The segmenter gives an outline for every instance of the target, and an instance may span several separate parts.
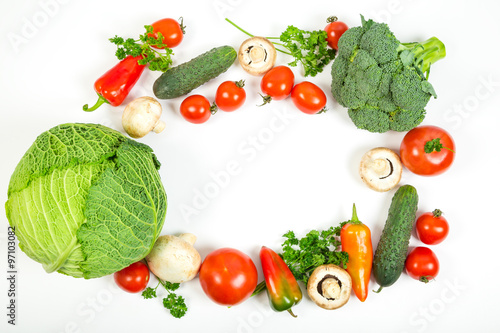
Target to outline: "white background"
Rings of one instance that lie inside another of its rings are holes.
[[[92,83],[116,62],[113,45],[106,40],[116,34],[131,38],[143,33],[143,26],[164,17],[183,17],[188,30],[181,45],[174,49],[174,64],[180,64],[213,47],[227,44],[236,48],[247,37],[223,20],[227,16],[256,35],[277,36],[290,24],[308,30],[323,29],[327,15],[336,15],[350,26],[360,25],[359,14],[388,23],[401,41],[423,40],[435,35],[447,45],[447,57],[433,66],[430,79],[440,97],[429,101],[425,123],[448,129],[456,141],[457,153],[453,167],[439,177],[421,177],[404,170],[401,184],[411,184],[419,190],[419,213],[439,208],[444,211],[452,230],[444,243],[432,247],[442,264],[438,279],[424,286],[404,273],[397,283],[378,294],[371,293],[363,304],[353,295],[349,303],[339,310],[329,311],[317,307],[306,297],[294,310],[298,318],[271,311],[264,294],[229,309],[215,304],[204,295],[197,278],[181,286],[178,292],[184,296],[190,310],[183,319],[174,319],[162,308],[160,299],[144,300],[138,295],[118,291],[111,276],[93,280],[76,279],[56,273],[46,274],[40,265],[17,250],[17,326],[7,325],[7,221],[2,203],[0,234],[0,327],[2,332],[196,332],[298,332],[315,328],[331,332],[491,332],[500,330],[498,311],[499,286],[498,233],[498,162],[500,82],[498,1],[441,1],[393,0],[369,1],[256,1],[228,0],[188,1],[97,1],[46,0],[2,1],[0,5],[0,47],[1,143],[0,202],[5,202],[9,178],[22,155],[40,133],[64,122],[90,122],[103,124],[121,131],[121,114],[125,104],[134,98],[152,94],[152,84],[159,74],[146,71],[121,108],[105,105],[93,113],[82,112],[82,105],[96,101]],[[330,65],[317,77],[307,78],[327,91],[329,113],[311,116],[299,113],[289,99],[259,108],[259,78],[249,76],[235,63],[229,71],[195,91],[213,100],[216,88],[224,80],[246,79],[247,103],[235,113],[218,113],[202,126],[185,122],[177,111],[182,98],[162,102],[166,129],[160,134],[152,133],[140,140],[153,148],[162,164],[161,173],[169,202],[163,234],[190,232],[199,236],[196,246],[203,257],[219,247],[234,247],[251,255],[259,269],[258,252],[263,244],[279,251],[283,233],[293,229],[300,237],[312,229],[324,229],[350,218],[352,203],[356,203],[359,218],[371,228],[375,248],[394,192],[378,193],[367,188],[356,173],[361,154],[379,145],[398,150],[404,133],[373,134],[355,128],[342,107],[330,95]],[[213,175],[221,175],[230,163],[238,163],[238,173],[216,186]],[[297,83],[305,79],[300,68],[294,68]],[[196,210],[197,215],[182,214],[186,206]],[[278,65],[292,60],[279,53]],[[421,245],[413,235],[410,246]],[[200,204],[200,193],[210,198]],[[370,289],[379,288],[373,280]]]

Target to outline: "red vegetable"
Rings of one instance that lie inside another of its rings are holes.
[[[418,217],[416,224],[416,232],[419,239],[424,243],[430,245],[435,245],[441,243],[445,239],[448,234],[449,230],[449,226],[447,220],[442,216],[442,210],[436,209],[432,212],[427,212]]]
[[[129,266],[115,273],[114,274],[114,279],[117,285],[122,289],[128,292],[133,293],[137,293],[143,291],[147,286],[149,281],[150,275],[149,269],[145,263],[141,262],[135,262]]]
[[[348,26],[344,23],[339,21],[337,21],[337,17],[333,16],[334,17],[329,17],[327,21],[328,23],[326,27],[324,29],[327,33],[327,41],[329,46],[333,49],[338,50],[338,41],[341,36],[344,32],[348,30]]]
[[[426,247],[417,247],[408,254],[405,263],[405,267],[408,274],[412,278],[420,281],[426,283],[434,279],[438,275],[439,269],[439,262],[436,256],[432,250]]]
[[[244,89],[244,81],[242,80],[237,82],[231,81],[226,81],[220,84],[216,92],[215,101],[216,105],[220,110],[228,112],[233,111],[241,107],[244,103],[246,99],[246,93]]]
[[[182,102],[180,106],[180,112],[184,119],[192,123],[196,124],[200,124],[205,122],[209,119],[213,112],[215,112],[207,98],[201,95],[192,95],[185,98]]]
[[[163,42],[168,48],[172,48],[179,45],[182,42],[184,33],[185,34],[182,17],[181,19],[181,23],[171,18],[166,18],[155,22],[152,24],[153,30],[153,34],[149,34],[155,38],[158,38],[158,34],[161,33],[163,37]]]
[[[96,80],[94,88],[99,97],[95,105],[89,108],[87,103],[83,107],[83,111],[93,111],[103,104],[107,103],[113,106],[120,106],[140,77],[146,66],[138,64],[138,60],[142,59],[142,56],[134,57],[128,56]]]
[[[279,312],[287,310],[293,317],[296,317],[291,310],[292,307],[300,302],[302,298],[302,293],[297,281],[287,265],[281,257],[275,252],[269,248],[262,246],[260,253],[260,257],[268,295],[271,306],[274,310]]]
[[[262,93],[266,95],[264,98],[264,104],[268,103],[272,100],[282,100],[288,97],[290,94],[294,85],[294,75],[292,71],[289,67],[285,66],[275,66],[270,70],[262,77],[260,86]]]
[[[412,172],[419,175],[430,176],[438,175],[446,171],[451,165],[455,156],[455,146],[454,141],[448,132],[441,128],[434,126],[419,126],[409,131],[404,137],[401,143],[400,150],[401,160],[405,167]]]
[[[212,252],[206,256],[200,268],[199,276],[199,280],[203,290],[209,298],[220,305],[232,306],[242,302],[251,296],[257,285],[258,275],[257,268],[249,256],[238,250],[230,248],[222,248]]]
[[[307,114],[315,114],[325,110],[326,100],[327,102],[326,94],[316,85],[308,81],[304,81],[295,85],[291,92],[291,98],[294,104],[298,109]]]

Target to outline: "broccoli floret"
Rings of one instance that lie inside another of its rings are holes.
[[[341,105],[348,108],[349,115],[354,124],[359,128],[374,132],[382,133],[390,130],[397,131],[407,131],[419,125],[425,117],[425,108],[431,97],[437,97],[432,85],[428,82],[428,78],[431,64],[445,57],[446,53],[444,44],[434,36],[423,42],[401,43],[390,30],[387,24],[366,20],[361,15],[362,25],[348,30],[339,38],[338,49],[338,55],[332,66],[332,94]]]

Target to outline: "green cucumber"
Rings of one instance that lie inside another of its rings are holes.
[[[414,222],[416,218],[416,213],[418,206],[418,197],[416,189],[410,185],[404,185],[399,188],[393,196],[387,219],[379,242],[376,249],[373,262],[373,271],[376,281],[380,286],[377,292],[381,291],[383,287],[388,287],[395,283],[399,278],[404,268],[404,266]]]
[[[185,95],[194,89],[225,72],[235,61],[237,54],[234,48],[230,46],[220,46],[212,49],[200,55],[185,63],[181,64],[166,71],[154,82],[153,91],[156,97],[160,99],[170,99]]]

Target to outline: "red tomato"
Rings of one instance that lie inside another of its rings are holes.
[[[436,256],[432,250],[426,247],[417,247],[408,254],[405,263],[405,267],[408,274],[412,278],[426,283],[433,279],[438,275],[439,271],[439,262]]]
[[[163,43],[167,45],[168,48],[172,48],[180,44],[183,39],[184,32],[184,28],[182,24],[182,18],[180,23],[173,19],[169,18],[165,18],[155,22],[152,25],[153,29],[153,33],[148,35],[158,38],[158,33],[161,33],[163,36]]]
[[[294,83],[294,75],[292,71],[289,67],[285,66],[275,66],[264,75],[261,81],[260,87],[262,92],[274,100],[280,100],[284,99],[289,96],[293,87]]]
[[[246,99],[246,93],[244,89],[244,81],[240,81],[236,82],[232,81],[226,81],[221,83],[216,91],[215,102],[218,108],[223,111],[233,111],[241,107],[244,103]]]
[[[114,279],[116,284],[122,289],[128,292],[133,293],[137,293],[143,291],[147,286],[149,281],[150,275],[149,269],[145,263],[141,262],[136,262],[125,268],[119,271],[114,273]]]
[[[206,256],[200,268],[199,278],[202,288],[209,298],[220,305],[230,306],[238,304],[250,297],[257,285],[258,279],[258,273],[255,265],[249,256],[238,250],[230,248],[222,248],[212,252]]]
[[[327,41],[329,46],[333,49],[338,50],[338,41],[341,36],[344,32],[348,30],[348,26],[344,23],[339,21],[338,22],[336,17],[332,17],[326,21],[330,23],[323,29],[327,32]]]
[[[303,112],[309,114],[315,114],[324,109],[327,100],[326,95],[318,86],[308,81],[304,81],[294,86],[291,92],[291,98],[296,107]]]
[[[212,113],[212,109],[209,100],[205,97],[201,95],[192,95],[185,98],[182,102],[180,106],[180,112],[183,117],[188,121],[195,124],[200,124],[206,122],[210,117]]]
[[[416,230],[418,238],[424,243],[430,245],[435,245],[441,243],[445,239],[448,234],[449,230],[449,226],[447,220],[442,216],[442,212],[437,209],[432,212],[427,212],[423,214],[417,219],[416,224]]]
[[[430,176],[441,174],[451,166],[455,156],[455,144],[450,134],[443,129],[435,126],[419,126],[409,131],[403,139],[400,148],[400,152],[402,163],[412,172],[419,175]],[[426,144],[430,143],[436,140],[443,146],[439,151],[434,151],[427,153],[425,149]]]

